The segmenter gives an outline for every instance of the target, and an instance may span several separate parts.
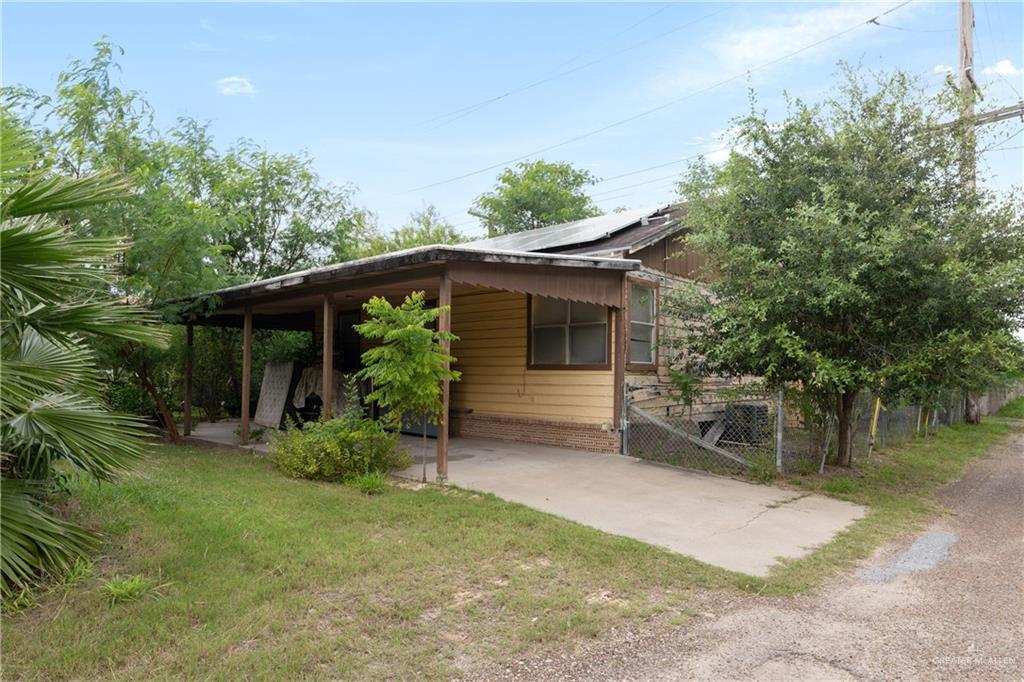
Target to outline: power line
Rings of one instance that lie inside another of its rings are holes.
[[[480,107],[507,96],[513,92],[516,88],[500,95],[441,114],[420,122],[416,125],[425,125],[439,120],[451,115],[461,113],[476,107]],[[608,37],[607,41],[613,40],[668,9],[672,5],[668,3],[622,30]],[[594,49],[589,49],[578,53],[571,58],[558,64],[554,68],[544,72],[539,78],[543,78],[576,61]]]
[[[632,50],[646,46],[655,41],[677,32],[696,23],[726,11],[727,7],[682,24],[653,37],[607,54],[601,57],[564,71],[540,78],[509,90],[501,94],[435,117],[424,122],[425,124],[452,116],[447,120],[440,123],[432,129],[439,128],[470,115],[483,108],[510,96],[572,74]],[[610,38],[612,40],[664,10],[666,6]],[[574,62],[577,57],[565,63]]]
[[[411,189],[405,193],[416,192],[447,184],[470,177],[556,149],[661,111],[687,100],[791,58],[825,43],[850,33],[913,2],[913,0],[904,0],[903,2],[870,19],[828,36],[782,56],[759,65],[660,105],[581,134],[510,159],[443,180]]]
[[[895,30],[907,32],[930,33],[949,33],[956,32],[956,29],[924,29],[904,27],[883,23],[876,21],[871,21],[874,25]]]

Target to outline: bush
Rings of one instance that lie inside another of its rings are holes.
[[[120,413],[143,416],[149,416],[156,413],[156,408],[151,396],[140,386],[133,383],[126,382],[111,384],[108,389],[108,401],[112,410]]]
[[[302,431],[290,426],[287,430],[273,435],[270,450],[276,466],[287,476],[316,480],[344,480],[351,477],[372,472],[384,472],[411,465],[411,459],[405,451],[398,448],[397,435],[387,431],[377,421],[349,416],[345,416],[331,420],[306,423]]]

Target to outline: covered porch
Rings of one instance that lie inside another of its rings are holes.
[[[426,247],[297,273],[222,290],[191,300],[180,320],[188,329],[183,407],[185,435],[221,444],[263,449],[263,444],[250,442],[254,427],[252,383],[253,331],[258,329],[307,331],[316,350],[323,415],[329,417],[335,408],[336,371],[357,372],[361,353],[368,347],[352,328],[362,320],[361,305],[375,295],[397,303],[413,291],[423,291],[430,302],[451,309],[438,319],[439,331],[452,331],[461,338],[451,350],[463,375],[461,383],[442,385],[443,411],[435,436],[433,466],[439,481],[448,479],[449,441],[454,432],[499,439],[571,444],[583,449],[615,451],[621,413],[625,361],[622,314],[626,273],[640,268],[640,262],[625,259],[510,252],[440,246]],[[533,362],[530,352],[530,301],[533,296],[607,310],[604,361],[577,367],[552,367]],[[241,411],[237,422],[192,423],[193,383],[203,377],[193,377],[193,327],[202,325],[239,328],[242,332]],[[263,428],[276,428],[275,424],[263,422]]]

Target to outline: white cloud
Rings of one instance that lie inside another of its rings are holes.
[[[199,52],[225,52],[226,48],[219,47],[208,43],[192,41],[186,44],[185,49],[190,51]]]
[[[1007,59],[997,61],[995,65],[983,68],[983,74],[988,75],[997,75],[1005,77],[1024,75],[1024,68],[1018,68],[1013,65],[1012,61]]]
[[[209,20],[203,19],[199,21],[199,25],[202,30],[212,32],[214,29],[213,25]]]
[[[790,11],[773,12],[769,19],[755,13],[741,26],[718,30],[698,41],[699,49],[708,57],[696,63],[689,52],[670,68],[654,76],[650,87],[656,94],[668,94],[697,89],[742,74],[748,69],[768,64],[794,53],[792,61],[825,59],[833,64],[841,53],[840,46],[861,43],[871,38],[884,37],[891,39],[897,32],[866,24],[870,18],[892,7],[890,2],[838,2],[832,6],[808,8],[794,3],[789,6],[798,8]],[[898,17],[905,22],[918,9],[914,4],[900,9]],[[753,72],[746,77],[746,85],[752,85],[770,70]]]
[[[951,66],[942,64],[937,64],[933,67],[932,72],[934,74],[948,74],[953,72],[953,68]]]
[[[231,76],[220,79],[216,82],[216,86],[219,93],[226,96],[247,96],[251,97],[255,95],[256,91],[252,83],[248,78],[240,76]]]

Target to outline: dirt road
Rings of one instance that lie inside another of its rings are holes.
[[[924,533],[882,549],[855,574],[838,579],[815,595],[791,599],[741,598],[725,604],[708,602],[708,610],[684,628],[625,631],[614,643],[597,645],[572,657],[541,661],[522,661],[492,676],[514,679],[719,680],[1024,680],[1024,435],[1018,434],[986,459],[969,467],[963,479],[946,490],[941,501],[954,512],[934,522]]]

